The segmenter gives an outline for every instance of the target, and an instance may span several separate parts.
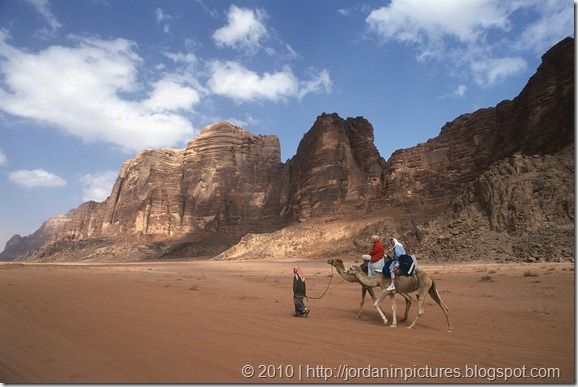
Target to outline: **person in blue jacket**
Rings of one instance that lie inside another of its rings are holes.
[[[390,238],[390,243],[393,248],[393,261],[390,266],[390,270],[391,280],[389,287],[385,290],[390,291],[395,290],[395,273],[400,266],[399,257],[406,254],[405,250],[402,244],[398,240],[394,238]]]

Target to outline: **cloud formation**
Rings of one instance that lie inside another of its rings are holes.
[[[527,65],[521,55],[523,50],[540,54],[556,42],[551,39],[556,39],[566,31],[573,29],[573,15],[564,3],[553,1],[547,2],[532,0],[520,2],[505,2],[497,0],[393,0],[389,5],[373,10],[366,19],[368,30],[384,42],[397,42],[414,47],[418,61],[436,60],[446,62],[449,67],[455,69],[464,68],[473,74],[473,80],[481,86],[489,86],[507,77],[521,73]],[[525,12],[533,15],[534,22],[523,25],[516,25],[516,12]],[[511,33],[512,29],[520,30],[516,43],[504,38],[504,33]],[[520,55],[516,56],[511,47],[517,48]],[[559,34],[552,34],[552,28],[559,30]]]
[[[41,169],[35,169],[33,170],[19,170],[11,172],[8,175],[9,180],[19,186],[28,189],[38,187],[59,187],[67,184],[66,180],[54,174]]]
[[[473,72],[474,80],[481,85],[492,85],[503,79],[516,74],[526,69],[527,65],[526,61],[518,57],[503,57],[505,58],[493,59],[488,59],[471,62],[471,68]]]
[[[209,61],[208,66],[209,77],[207,85],[211,93],[229,98],[238,103],[243,103],[259,101],[285,102],[292,98],[301,99],[311,93],[330,92],[332,84],[328,70],[323,70],[317,73],[310,73],[311,79],[307,80],[299,80],[288,64],[278,71],[259,73],[250,69],[245,65],[237,61],[216,59]],[[265,11],[258,9],[239,8],[235,5],[231,5],[228,11],[228,21],[225,26],[216,30],[212,36],[215,43],[218,47],[230,47],[250,56],[262,49],[270,56],[278,56],[280,52],[272,47],[263,47],[262,42],[266,41],[270,35],[264,22],[268,17]],[[282,51],[286,52],[286,58],[294,59],[298,57],[297,53],[288,44],[281,42]]]
[[[38,53],[32,53],[10,46],[6,32],[0,31],[0,73],[4,78],[4,87],[0,88],[0,105],[3,110],[13,115],[32,119],[58,128],[87,142],[104,141],[137,151],[147,147],[170,146],[190,138],[194,131],[190,122],[181,115],[182,110],[190,110],[199,100],[199,95],[193,88],[182,84],[178,85],[164,78],[146,85],[138,81],[138,71],[142,60],[135,51],[137,45],[125,39],[103,40],[95,38],[78,39],[76,47],[51,46]],[[128,99],[125,95],[135,94],[146,88],[150,89],[148,99]],[[163,99],[168,93],[174,93],[170,99]]]
[[[162,26],[163,30],[164,33],[169,34],[170,32],[170,21],[171,21],[176,18],[175,17],[164,13],[164,10],[161,8],[157,8],[155,11],[155,17],[158,24]]]
[[[233,4],[230,7],[228,13],[228,24],[223,27],[216,30],[213,34],[213,38],[217,47],[223,47],[227,46],[239,50],[246,51],[252,54],[260,48],[260,41],[264,39],[268,33],[263,21],[267,18],[266,12],[258,9],[254,10],[245,8],[240,8]]]
[[[86,174],[80,178],[83,186],[83,201],[87,201],[94,200],[92,201],[102,202],[110,195],[113,186],[118,176],[118,173],[114,171],[105,171],[94,174]]]
[[[426,51],[431,55],[441,54],[430,49],[443,43],[443,39],[447,37],[455,39],[465,44],[475,43],[488,30],[494,28],[502,30],[508,28],[507,12],[494,1],[482,0],[447,0],[443,1],[403,0],[395,0],[388,6],[372,11],[366,20],[370,28],[379,34],[382,38],[418,44],[423,55]]]
[[[262,100],[283,101],[289,98],[296,98],[300,99],[311,92],[327,91],[331,90],[331,82],[328,71],[324,70],[318,74],[314,74],[312,79],[307,81],[299,81],[290,68],[286,67],[281,71],[273,73],[265,73],[261,75],[248,69],[237,62],[231,61],[215,61],[210,64],[211,77],[207,83],[213,93],[231,98],[239,103]]]
[[[6,31],[0,30],[0,105],[0,109],[12,115],[33,120],[79,138],[88,143],[97,142],[111,143],[133,151],[151,147],[179,146],[195,135],[196,131],[191,121],[195,118],[195,108],[203,104],[210,106],[212,97],[220,96],[232,99],[235,103],[262,102],[285,102],[291,99],[300,100],[310,93],[330,92],[332,84],[328,70],[310,71],[309,79],[300,80],[287,63],[278,71],[257,72],[238,61],[199,58],[191,52],[160,52],[173,63],[158,63],[152,71],[140,54],[136,42],[122,38],[107,40],[95,37],[69,36],[71,45],[53,45],[37,52],[19,48],[10,44],[11,38]],[[230,47],[250,55],[259,51],[268,34],[264,22],[267,16],[263,10],[242,8],[232,5],[228,10],[228,23],[215,31],[212,37],[219,47]],[[175,19],[158,7],[155,11],[156,21],[161,25]],[[48,19],[49,2],[31,0],[40,9],[44,9]],[[272,48],[266,48],[267,55],[275,55],[277,51]],[[289,46],[281,42],[283,47],[295,57]]]
[[[49,0],[25,0],[29,3],[36,9],[49,25],[49,29],[44,29],[40,32],[44,35],[48,36],[53,35],[56,31],[62,27],[62,25],[53,14],[50,8]]]

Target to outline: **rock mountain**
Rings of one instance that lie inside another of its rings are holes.
[[[123,164],[110,196],[103,203],[87,202],[65,214],[48,220],[32,236],[14,236],[0,255],[1,260],[62,261],[124,261],[181,257],[214,257],[218,259],[301,258],[337,254],[357,254],[367,250],[367,237],[375,233],[400,237],[411,251],[429,259],[459,260],[484,257],[503,259],[554,259],[574,257],[574,39],[566,38],[544,54],[540,67],[516,99],[460,116],[444,126],[438,136],[413,147],[396,151],[386,162],[374,145],[374,128],[362,117],[342,119],[338,114],[321,114],[301,140],[295,156],[283,163],[280,159],[280,146],[277,136],[258,136],[224,121],[209,125],[183,149],[147,149]]]

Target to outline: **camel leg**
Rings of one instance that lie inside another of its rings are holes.
[[[418,319],[422,316],[424,312],[424,308],[425,296],[418,293],[419,294],[416,294],[418,301],[418,313],[411,325],[407,328],[409,329],[412,329],[415,325]]]
[[[360,304],[360,308],[355,317],[356,319],[360,319],[361,314],[364,304],[366,293],[369,293],[374,303],[376,301],[376,297],[372,288],[364,286],[362,286],[362,292]]]
[[[399,321],[402,322],[403,322],[407,320],[408,318],[411,305],[412,301],[412,297],[410,295],[403,293],[397,293],[400,294],[405,300],[405,312],[404,317]]]
[[[452,328],[449,317],[449,309],[442,300],[438,292],[436,287],[435,282],[432,282],[432,285],[429,291],[430,296],[436,301],[442,310],[446,318],[447,323],[448,327],[448,332],[452,332]]]
[[[379,305],[379,304],[385,297],[389,292],[388,292],[384,289],[379,297],[374,303],[374,305],[378,311],[381,316],[385,326],[386,326],[388,321],[387,318],[381,309]]]
[[[391,327],[393,328],[397,327],[396,312],[395,294],[393,292],[389,292],[391,293],[389,294],[392,312],[392,322],[390,326]]]
[[[377,299],[377,297],[375,295],[373,288],[368,287],[367,290],[367,291],[370,295],[374,303]]]
[[[359,310],[355,316],[356,319],[359,319],[361,315],[362,310],[364,305],[364,302],[367,290],[369,290],[364,286],[362,286],[362,291]],[[372,293],[372,297],[375,301],[375,297]]]
[[[363,308],[365,296],[366,294],[366,289],[363,285],[362,288],[362,290],[360,303],[360,307],[358,311],[355,316],[356,319],[359,319]]]

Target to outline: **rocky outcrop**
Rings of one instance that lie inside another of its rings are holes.
[[[217,123],[207,127],[182,150],[167,149],[142,151],[136,158],[125,163],[113,188],[111,197],[107,200],[102,223],[102,234],[130,233],[140,235],[172,236],[212,230],[231,231],[241,231],[253,227],[258,229],[266,219],[273,218],[273,223],[277,222],[277,188],[273,184],[281,172],[280,147],[276,136],[256,136],[241,128],[227,123]]]
[[[80,245],[85,252],[83,256],[101,260],[110,260],[113,256],[134,257],[141,251],[143,257],[161,257],[185,251],[200,255],[214,254],[239,241],[243,235],[276,230],[294,220],[300,221],[348,207],[354,208],[379,195],[384,161],[373,144],[373,126],[361,117],[344,120],[336,114],[322,114],[302,141],[296,156],[283,165],[280,160],[280,146],[277,136],[257,136],[239,127],[222,122],[205,127],[198,136],[190,141],[186,149],[147,149],[123,164],[110,196],[102,203],[83,203],[52,239],[52,247],[28,253],[28,258],[66,259],[65,249],[76,256]],[[142,248],[132,249],[128,240]],[[114,239],[115,251],[107,238]],[[200,243],[209,238],[212,244]],[[94,243],[86,242],[92,238]]]
[[[61,229],[72,219],[75,209],[67,213],[50,218],[43,223],[40,228],[30,235],[24,237],[16,233],[6,244],[4,251],[0,255],[1,260],[10,261],[20,257],[26,256],[47,244],[58,239]]]
[[[574,179],[575,170],[574,146],[572,145],[554,154],[526,156],[519,153],[493,164],[464,190],[463,194],[455,198],[445,210],[433,219],[406,231],[402,238],[422,256],[437,260],[470,260],[474,258],[490,257],[504,261],[533,259],[543,260],[573,259],[574,251],[575,194]]]
[[[409,250],[436,259],[462,259],[489,254],[520,258],[526,254],[537,255],[549,250],[562,257],[573,251],[574,202],[574,40],[566,39],[547,52],[537,72],[514,100],[458,117],[444,126],[438,136],[414,147],[396,151],[386,163],[373,144],[374,128],[362,117],[343,119],[336,114],[321,114],[300,142],[296,155],[285,163],[281,163],[279,142],[276,136],[257,136],[239,127],[223,122],[208,126],[183,149],[148,149],[124,163],[109,198],[102,203],[88,202],[62,217],[55,227],[44,226],[32,236],[12,238],[0,259],[59,260],[132,260],[182,256],[218,256],[222,259],[261,257],[276,258],[280,252],[301,257],[317,254],[315,247],[324,246],[325,251],[357,251],[371,234],[395,235],[403,239]],[[286,248],[269,249],[271,242],[289,240]],[[561,234],[565,248],[555,247]],[[327,230],[337,230],[338,237]]]
[[[164,149],[142,151],[136,158],[125,163],[113,188],[111,197],[105,202],[100,233],[104,235],[129,234],[168,236],[188,234],[204,231],[244,231],[278,224],[278,188],[273,184],[281,173],[280,146],[276,136],[256,136],[237,126],[221,122],[206,127],[184,150]]]
[[[288,206],[290,218],[296,220],[305,220],[311,217],[341,211],[345,211],[349,208],[362,208],[366,202],[379,197],[383,170],[385,162],[374,145],[373,126],[363,117],[343,119],[336,114],[323,113],[317,119],[313,126],[305,135],[300,143],[295,157],[289,160],[287,168],[290,180]]]
[[[567,37],[542,56],[542,62],[537,72],[529,81],[518,97],[511,101],[504,101],[492,108],[481,109],[473,113],[463,115],[445,125],[438,136],[414,147],[396,151],[388,161],[385,170],[383,193],[388,200],[396,204],[412,201],[422,204],[443,201],[459,195],[465,186],[474,180],[493,163],[519,152],[523,155],[541,155],[554,153],[574,143],[574,40]]]

